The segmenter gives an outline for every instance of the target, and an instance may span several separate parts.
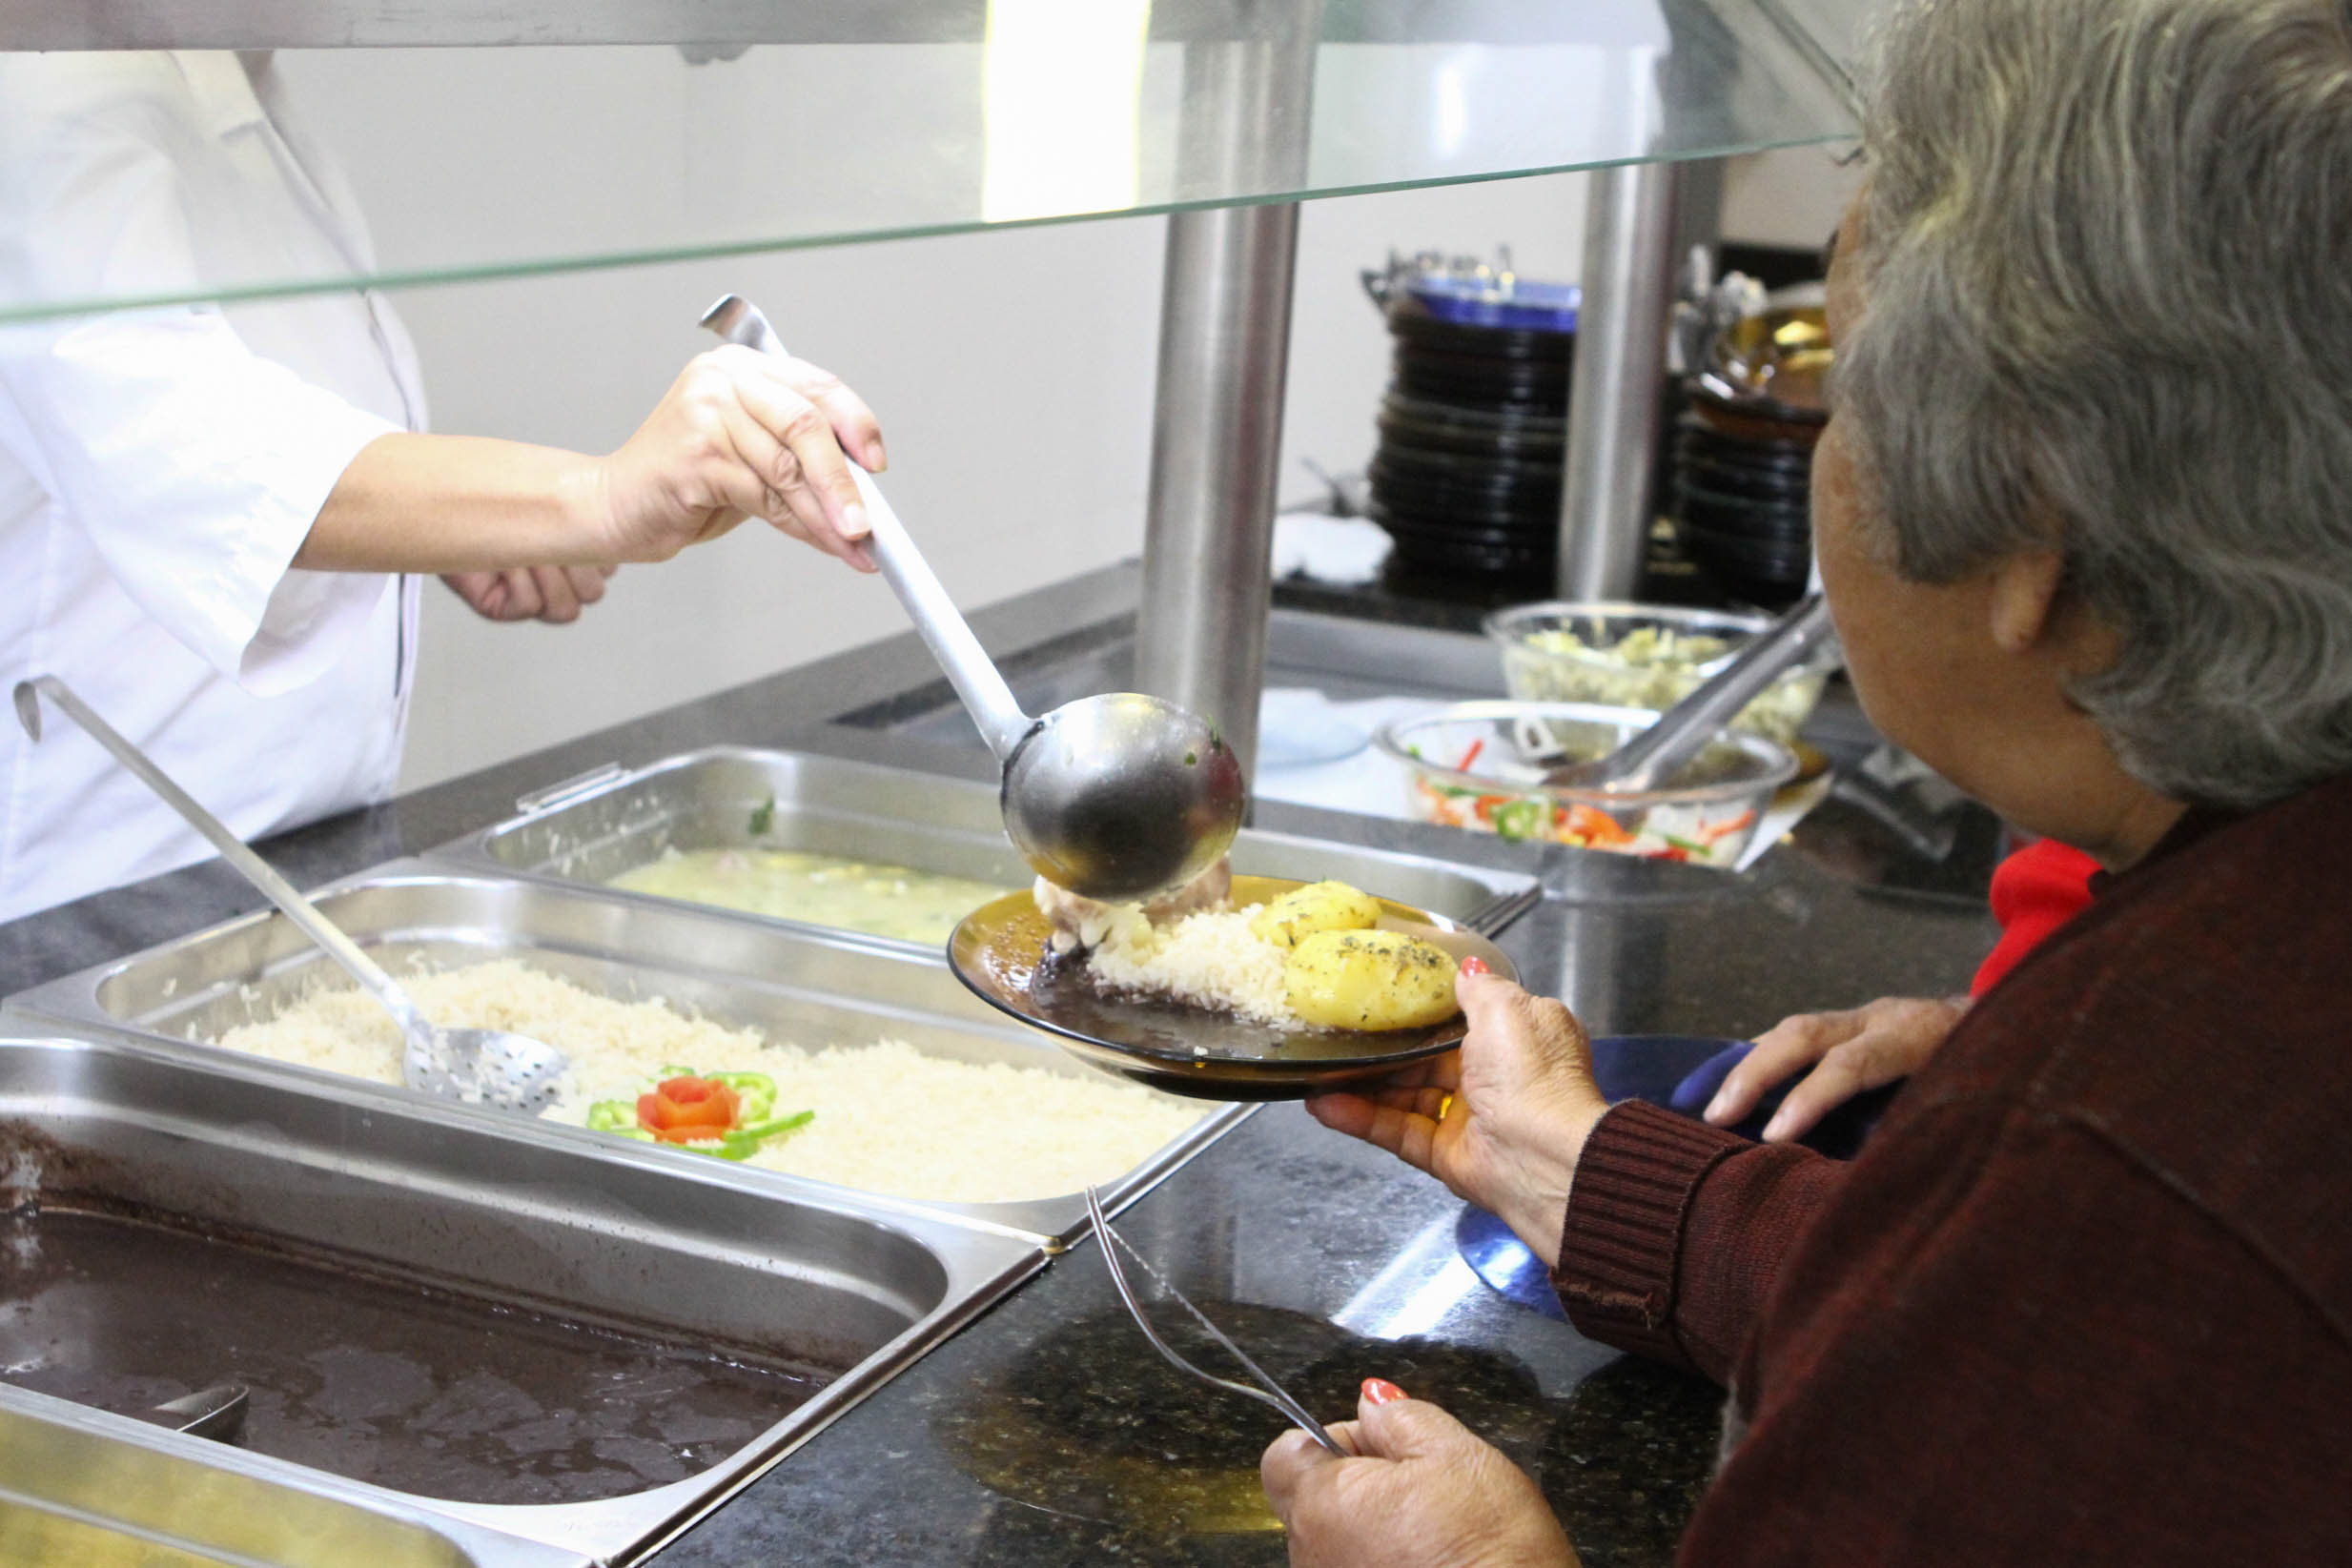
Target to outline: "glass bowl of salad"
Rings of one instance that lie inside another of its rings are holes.
[[[1462,703],[1385,726],[1374,737],[1377,747],[1405,766],[1412,814],[1420,820],[1522,841],[1547,843],[1723,867],[1738,865],[1775,793],[1796,776],[1799,762],[1783,743],[1750,731],[1728,727],[1665,786],[1641,793],[1575,788],[1547,782],[1555,768],[1606,755],[1656,721],[1658,710],[1600,704],[1487,701]]]
[[[1544,601],[1499,611],[1486,618],[1483,629],[1500,647],[1506,690],[1517,701],[1583,703],[1663,711],[1695,688],[1773,621],[1764,615],[1619,602]],[[1786,672],[1735,717],[1731,725],[1786,743],[1793,741],[1842,657],[1832,638],[1809,659]]]

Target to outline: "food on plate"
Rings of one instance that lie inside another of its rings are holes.
[[[1111,904],[1078,895],[1039,876],[1032,890],[1038,906],[1054,928],[1053,944],[1056,953],[1095,947],[1116,922],[1138,917],[1155,925],[1165,925],[1196,912],[1225,908],[1229,903],[1231,876],[1229,858],[1223,857],[1192,881],[1141,904]]]
[[[1375,1030],[1429,1027],[1455,1015],[1454,965],[1448,954],[1427,943],[1398,932],[1370,929],[1325,929],[1304,937],[1292,950],[1285,967],[1286,998],[1293,1011],[1307,1023],[1322,1027]]]
[[[665,851],[660,858],[612,878],[608,885],[616,888],[922,943],[944,943],[966,913],[1006,891],[995,885],[892,865],[795,850],[742,847]]]
[[[547,1119],[875,1192],[940,1201],[1008,1202],[1064,1194],[1123,1174],[1201,1118],[1203,1107],[1110,1077],[935,1057],[889,1037],[812,1050],[690,1013],[660,999],[623,1001],[600,995],[515,959],[401,977],[426,1016],[444,1026],[512,1028],[564,1051],[572,1066]],[[402,1038],[381,1007],[354,987],[313,990],[268,1020],[229,1029],[217,1045],[384,1083],[401,1082]],[[714,1136],[692,1135],[716,1125],[730,1096],[733,1119]]]
[[[1279,897],[1263,906],[1251,922],[1252,933],[1283,948],[1295,948],[1307,937],[1319,932],[1369,929],[1377,925],[1381,911],[1376,900],[1346,884],[1328,880],[1302,886]]]
[[[1401,932],[1377,930],[1382,911],[1378,900],[1343,883],[1329,881],[1299,887],[1270,902],[1233,908],[1229,889],[1217,905],[1155,917],[1149,906],[1075,901],[1041,878],[1033,890],[1038,906],[1055,925],[1053,946],[1057,954],[1082,953],[1094,983],[1112,991],[1157,996],[1278,1028],[1315,1027],[1381,1031],[1432,1026],[1454,1015],[1452,958],[1440,947]]]

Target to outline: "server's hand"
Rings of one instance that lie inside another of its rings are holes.
[[[865,571],[875,568],[862,541],[870,530],[844,453],[854,453],[867,468],[879,471],[886,461],[878,422],[864,401],[828,372],[803,361],[729,344],[696,356],[629,441],[597,463],[594,503],[606,538],[604,560],[664,560],[688,545],[717,537],[753,516]]]
[[[603,598],[606,582],[617,570],[614,565],[521,568],[444,574],[440,580],[480,615],[492,621],[540,621],[562,625],[578,619],[581,609]]]

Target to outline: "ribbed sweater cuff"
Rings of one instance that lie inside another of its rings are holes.
[[[1673,1328],[1675,1275],[1682,1228],[1692,1195],[1716,1162],[1749,1144],[1735,1135],[1644,1103],[1627,1101],[1614,1108],[1595,1126],[1576,1166],[1554,1283],[1572,1324],[1586,1336],[1635,1354],[1687,1366],[1690,1365]]]

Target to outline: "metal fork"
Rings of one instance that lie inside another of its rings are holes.
[[[1336,1456],[1350,1456],[1313,1415],[1132,1247],[1110,1225],[1097,1190],[1091,1185],[1086,1190],[1087,1206],[1115,1288],[1139,1329],[1162,1356],[1185,1373],[1226,1391],[1252,1398],[1274,1408]],[[1258,1381],[1258,1388],[1218,1377],[1181,1356],[1157,1332],[1146,1314],[1118,1257],[1123,1251],[1167,1296],[1184,1309],[1198,1325]]]

